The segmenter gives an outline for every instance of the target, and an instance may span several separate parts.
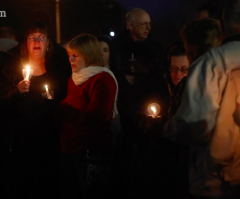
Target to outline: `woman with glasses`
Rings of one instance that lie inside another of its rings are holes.
[[[12,114],[11,121],[9,121],[9,127],[6,131],[8,135],[7,145],[12,154],[13,167],[10,173],[13,177],[12,182],[13,182],[11,194],[14,194],[13,198],[43,198],[49,196],[53,197],[57,188],[57,172],[56,165],[58,145],[58,140],[54,130],[53,121],[55,108],[61,100],[65,97],[67,89],[67,81],[70,75],[69,64],[67,54],[55,52],[52,45],[49,21],[38,21],[38,18],[34,20],[33,15],[41,16],[41,17],[49,15],[43,11],[37,11],[37,13],[32,13],[25,29],[24,40],[21,46],[21,60],[19,65],[14,65],[8,76],[8,81],[5,82],[5,88],[8,88],[5,94],[7,99],[12,101],[12,111],[7,114]],[[50,96],[46,94],[46,89],[45,85],[47,85]],[[24,73],[23,69],[28,70],[30,73]],[[28,64],[31,69],[25,69]]]
[[[188,74],[189,64],[190,66],[186,53],[186,51],[183,45],[178,44],[177,46],[173,46],[171,50],[169,51],[168,56],[169,70],[170,74],[170,78],[167,83],[168,83],[168,85],[170,96],[170,103],[171,107],[176,103],[178,104],[180,99],[178,97],[178,93],[179,89],[182,85],[182,79]],[[170,110],[168,111],[174,110],[171,108]]]
[[[199,21],[194,21],[187,24],[182,28],[181,32],[181,36],[185,46],[186,50],[186,54],[190,64],[191,64],[202,55],[213,48],[221,44],[221,29],[220,24],[217,20],[207,18]],[[200,154],[204,153],[205,148],[201,149],[191,146],[182,150],[179,160],[178,182],[178,194],[180,198],[189,198],[189,190],[193,192],[200,190],[199,184],[201,184],[200,180],[202,177],[198,173],[201,168],[196,163],[196,159]],[[169,113],[169,118],[173,117],[176,113],[181,102],[183,90],[184,90],[186,77],[184,77],[184,72],[188,73],[187,72],[184,67],[177,69],[182,71],[182,78],[181,82],[177,85],[175,94],[172,99],[170,106]],[[171,73],[178,71],[174,68],[170,68]],[[183,144],[184,140],[183,140],[174,140]],[[210,190],[206,191],[206,193],[212,191]],[[191,196],[194,198],[196,196]],[[189,175],[187,174],[192,173]]]

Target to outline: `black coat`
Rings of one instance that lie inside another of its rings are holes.
[[[71,67],[65,50],[59,47],[59,49],[55,49],[54,54],[46,59],[46,73],[40,76],[32,77],[30,81],[30,91],[25,94],[20,94],[17,89],[17,84],[23,79],[22,72],[22,68],[21,59],[15,59],[14,64],[11,59],[3,68],[4,79],[1,83],[0,87],[2,100],[9,108],[5,108],[1,115],[5,115],[5,124],[3,125],[2,132],[4,139],[4,148],[13,150],[36,151],[47,150],[51,145],[56,147],[57,141],[56,135],[53,135],[54,121],[54,111],[60,101],[66,96],[67,88],[67,82],[71,74]],[[43,98],[42,94],[45,90],[44,85],[48,84],[50,90],[54,90],[54,100],[49,100]]]

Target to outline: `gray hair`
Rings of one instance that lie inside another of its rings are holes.
[[[146,13],[148,12],[140,8],[135,8],[131,10],[126,14],[125,19],[126,23],[130,21],[133,21],[135,16],[134,14],[137,13]]]

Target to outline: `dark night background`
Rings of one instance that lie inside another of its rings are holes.
[[[212,1],[197,0],[122,0],[60,0],[61,33],[61,41],[68,41],[78,34],[83,33],[91,33],[95,35],[104,34],[109,34],[110,29],[116,33],[116,37],[124,29],[125,25],[124,19],[126,12],[135,7],[139,7],[148,11],[154,23],[151,32],[152,36],[164,46],[179,36],[179,29],[186,23],[194,19],[196,14],[196,8],[200,5],[207,2],[215,2],[224,7],[224,0],[210,0]],[[55,24],[55,0],[0,0],[0,11],[6,11],[6,18],[0,17],[0,26],[8,26],[14,29],[17,35],[21,35],[24,22],[31,11],[35,9],[44,9],[52,16],[52,25],[54,36],[56,31]]]

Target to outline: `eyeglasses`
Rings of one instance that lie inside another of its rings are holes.
[[[68,57],[69,55],[69,60],[71,61],[75,61],[78,56],[79,55],[75,54],[70,55],[69,53]]]
[[[40,42],[44,41],[46,37],[43,35],[41,35],[36,37],[34,36],[28,36],[28,40],[33,42],[34,41],[40,41]]]
[[[184,67],[180,68],[176,67],[170,67],[170,72],[175,73],[177,73],[179,71],[184,74],[188,73],[188,71],[189,67]]]
[[[140,22],[131,21],[133,22],[139,25],[140,25],[141,28],[145,28],[149,26],[150,27],[154,24],[152,22],[146,23],[148,22],[142,23],[138,23]]]

